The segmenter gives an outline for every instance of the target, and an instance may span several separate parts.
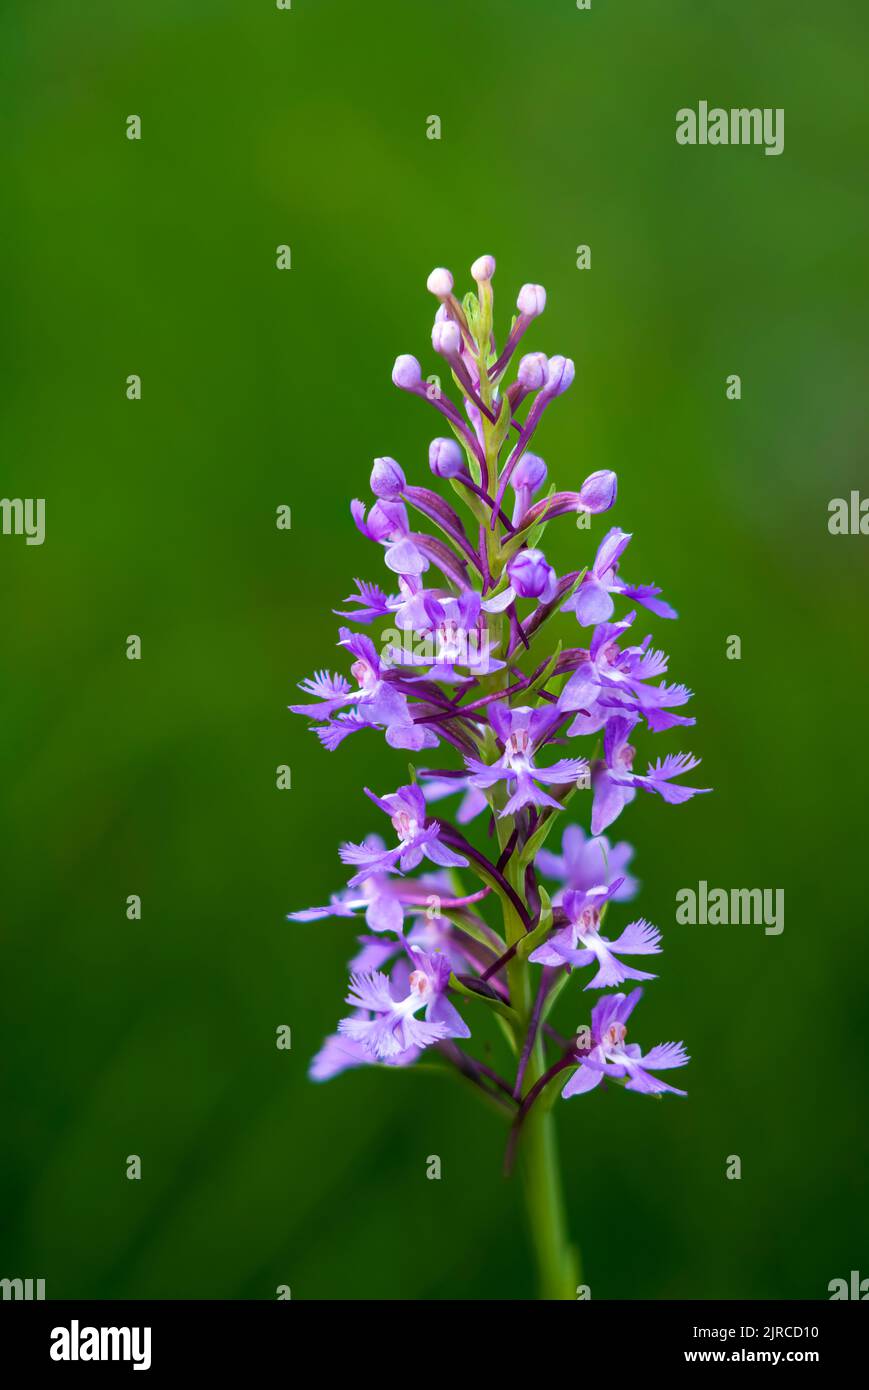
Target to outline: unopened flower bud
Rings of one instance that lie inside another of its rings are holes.
[[[535,549],[527,549],[517,553],[508,564],[507,571],[510,582],[516,594],[524,598],[539,598],[544,595],[549,595],[555,589],[555,574],[553,568],[547,561],[542,551]]]
[[[392,373],[392,379],[395,385],[406,390],[413,390],[421,384],[422,378],[421,368],[417,359],[412,355],[404,354],[396,358]]]
[[[522,489],[530,497],[545,483],[547,476],[547,468],[543,459],[533,453],[527,453],[522,456],[511,477],[510,484],[517,493]]]
[[[436,268],[429,275],[427,281],[427,288],[431,293],[439,298],[446,298],[452,293],[454,281],[451,272],[444,268]]]
[[[583,509],[593,513],[599,513],[607,510],[615,504],[617,493],[617,475],[611,470],[600,470],[590,474],[583,483],[579,493],[579,503]]]
[[[406,478],[399,464],[392,458],[386,456],[375,459],[370,479],[371,490],[378,498],[390,500],[397,500],[406,487]]]
[[[451,318],[447,318],[442,321],[435,321],[432,333],[432,345],[435,351],[447,358],[454,356],[460,352],[462,340],[461,331],[458,324]]]
[[[491,280],[494,275],[496,267],[495,259],[489,255],[485,255],[475,260],[471,267],[471,275],[474,280],[478,284],[485,281]]]
[[[547,395],[560,395],[569,388],[573,381],[575,373],[574,362],[570,359],[558,355],[549,359],[546,386]]]
[[[529,319],[539,316],[544,311],[546,303],[546,291],[542,286],[534,284],[527,284],[522,286],[517,298],[517,307],[522,315]]]
[[[539,390],[545,383],[548,373],[548,360],[545,354],[540,351],[524,355],[519,364],[517,376],[518,381],[526,392]]]
[[[457,476],[465,471],[465,460],[462,450],[455,440],[442,437],[432,440],[429,449],[429,466],[434,475],[441,478],[451,478]]]

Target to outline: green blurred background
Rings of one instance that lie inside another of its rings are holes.
[[[339,1016],[352,933],[346,924],[287,925],[286,911],[326,899],[344,880],[336,845],[375,826],[360,785],[394,786],[408,760],[365,733],[328,756],[287,708],[297,679],[336,660],[334,608],[356,575],[381,579],[381,561],[348,518],[376,454],[390,453],[421,483],[437,418],[389,384],[395,353],[416,352],[431,371],[429,268],[446,263],[462,282],[474,256],[494,252],[501,331],[521,282],[542,281],[550,304],[527,346],[575,357],[577,383],[545,420],[538,446],[561,487],[605,466],[619,472],[619,507],[587,533],[551,528],[557,563],[584,564],[610,519],[635,532],[628,575],[658,582],[680,610],[679,625],[651,624],[672,655],[671,675],[696,689],[697,729],[660,736],[653,753],[693,747],[716,794],[675,809],[643,796],[616,827],[637,845],[638,911],[663,927],[667,951],[637,1019],[636,1040],[687,1039],[689,1101],[657,1104],[615,1090],[558,1108],[570,1216],[595,1298],[826,1297],[830,1279],[869,1269],[867,1234],[865,803],[869,539],[827,534],[828,500],[868,484],[865,466],[866,14],[847,0],[691,0],[495,1],[295,0],[289,13],[267,0],[5,2],[0,28],[4,173],[2,495],[47,498],[46,544],[2,536],[3,1068],[1,1277],[45,1277],[49,1297],[271,1298],[282,1283],[298,1298],[517,1298],[534,1290],[517,1184],[501,1179],[501,1123],[458,1084],[431,1074],[357,1073],[314,1087],[306,1063]],[[676,146],[675,111],[698,102],[785,108],[785,152]],[[675,892],[702,879],[715,886],[784,888],[786,929],[675,926]],[[292,765],[293,791],[275,790],[276,764]],[[125,920],[127,894],[143,896],[142,922]],[[143,661],[124,659],[129,633],[142,635]],[[743,376],[742,401],[724,399],[730,372]],[[275,1050],[277,1025],[292,1026],[293,1051]],[[274,528],[277,505],[292,506],[292,532]],[[129,1153],[142,1155],[143,1181],[125,1179]],[[128,374],[142,375],[142,401],[124,398]],[[292,246],[292,271],[275,270],[278,244]],[[143,118],[141,142],[124,138],[129,113]],[[575,269],[577,244],[591,244],[592,270]],[[443,1181],[425,1180],[430,1153],[442,1156]],[[424,138],[427,115],[443,120],[441,142]],[[728,635],[742,637],[742,661],[725,659]],[[730,1154],[742,1156],[742,1181],[724,1178]]]

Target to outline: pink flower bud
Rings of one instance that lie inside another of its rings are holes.
[[[545,389],[548,395],[560,395],[569,388],[573,381],[575,373],[575,368],[572,360],[558,355],[549,359],[547,377]]]
[[[495,259],[489,255],[485,255],[475,260],[471,267],[471,275],[475,282],[479,283],[491,280],[494,275],[496,267]]]
[[[441,478],[451,478],[457,476],[465,471],[465,461],[463,452],[455,440],[443,437],[434,439],[431,443],[429,449],[429,466],[434,475]]]
[[[547,468],[543,459],[533,453],[527,453],[522,456],[511,477],[510,483],[514,491],[525,490],[530,498],[545,482],[547,477]]]
[[[539,316],[544,311],[546,303],[546,291],[542,286],[534,284],[525,284],[520,290],[517,300],[517,307],[522,315],[529,319]]]
[[[396,358],[392,373],[392,379],[395,385],[406,390],[413,390],[420,386],[422,379],[421,367],[417,359],[411,355],[404,354]]]
[[[458,324],[451,317],[441,321],[435,321],[432,333],[432,345],[435,351],[447,358],[454,356],[460,352],[462,340],[461,331]]]
[[[510,582],[516,594],[524,598],[539,598],[543,596],[549,597],[555,588],[556,579],[554,570],[547,561],[542,551],[535,549],[527,549],[517,553],[508,564],[507,571]]]
[[[580,507],[592,513],[600,513],[612,507],[617,498],[617,475],[611,470],[600,470],[590,474],[583,483],[578,496]]]
[[[427,288],[431,293],[439,298],[446,298],[452,293],[454,281],[451,272],[444,268],[436,268],[429,275],[427,281]]]
[[[541,389],[547,379],[548,371],[548,360],[545,354],[540,352],[523,355],[518,368],[517,379],[525,391],[535,391]]]
[[[399,464],[392,458],[386,456],[375,459],[370,479],[371,490],[378,498],[390,500],[398,499],[406,486],[406,478]]]

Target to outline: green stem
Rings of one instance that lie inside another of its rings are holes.
[[[524,1122],[519,1142],[519,1164],[537,1270],[540,1299],[574,1300],[580,1279],[579,1252],[569,1242],[554,1115],[551,1110],[549,1098],[544,1094],[532,1106]],[[530,1028],[533,1005],[531,969],[527,961],[517,956],[507,966],[512,1008],[522,1017],[524,1029]],[[527,1094],[547,1068],[542,1036],[538,1031],[523,1081],[523,1094]],[[523,875],[521,864],[515,858],[508,867],[507,876],[517,891],[521,891]],[[505,919],[505,934],[509,945],[524,933],[520,922]]]
[[[539,1298],[549,1300],[575,1300],[581,1277],[579,1251],[571,1246],[568,1238],[554,1115],[542,1097],[531,1109],[525,1122],[519,1146],[519,1162],[538,1275]],[[533,1067],[529,1066],[528,1084],[532,1085],[542,1071],[540,1048],[535,1048]]]
[[[575,1300],[580,1276],[579,1253],[569,1244],[554,1118],[544,1095],[529,1111],[519,1143],[519,1162],[537,1269],[539,1292],[541,1299]],[[511,1008],[520,1020],[516,1033],[516,1051],[521,1052],[523,1032],[530,1026],[533,1007],[531,972],[527,961],[515,955],[507,966]],[[491,308],[490,291],[480,290],[480,326],[478,362],[481,396],[485,405],[491,405],[493,392],[488,375],[489,339]],[[503,438],[484,416],[483,427],[490,488],[493,494],[497,485],[499,452]],[[504,918],[504,938],[511,946],[524,935],[524,926],[509,899],[500,894]],[[530,1057],[524,1080],[525,1093],[539,1079],[546,1067],[542,1038],[538,1036]],[[498,535],[487,527],[486,538],[489,565],[493,578],[498,579],[506,561]],[[525,899],[524,866],[519,855],[515,855],[504,874],[520,898]],[[503,851],[513,827],[513,818],[496,818],[499,846]],[[502,656],[506,650],[506,619],[493,618],[492,626],[503,644]],[[494,678],[493,685],[508,685],[511,678],[507,667]],[[489,793],[493,813],[498,811],[498,792]]]

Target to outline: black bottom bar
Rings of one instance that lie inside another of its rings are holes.
[[[598,1364],[613,1371],[719,1365],[812,1366],[828,1374],[859,1362],[861,1337],[867,1327],[860,1301],[722,1302],[579,1302],[575,1304],[526,1304],[521,1323],[493,1314],[492,1305],[427,1303],[419,1310],[424,1320],[415,1330],[405,1308],[398,1324],[381,1318],[390,1305],[342,1303],[158,1301],[0,1302],[1,1365],[62,1375],[141,1372],[155,1378],[187,1371],[224,1376],[273,1367],[307,1379],[364,1365],[381,1337],[385,1354],[413,1367],[417,1335],[425,1338],[425,1363],[443,1359],[442,1373],[459,1353],[484,1356],[490,1374],[503,1355],[523,1343],[531,1355],[552,1345],[550,1335],[568,1335],[571,1341],[562,1344],[577,1375]],[[365,1339],[357,1343],[347,1340],[358,1320]],[[345,1335],[324,1336],[330,1325]],[[534,1348],[537,1333],[548,1339]]]

